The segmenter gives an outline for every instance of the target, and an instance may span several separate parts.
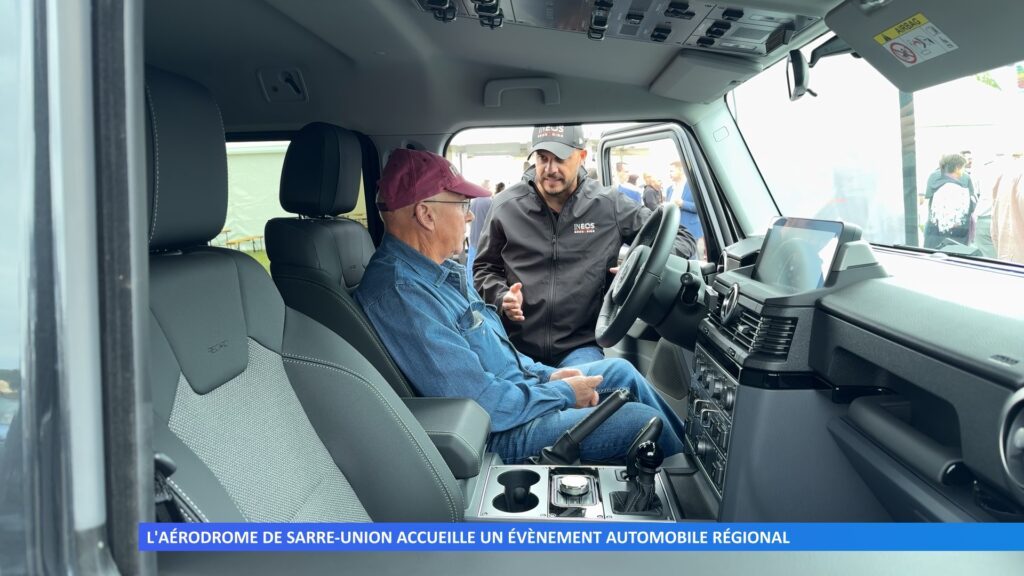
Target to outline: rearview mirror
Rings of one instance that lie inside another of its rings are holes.
[[[805,58],[800,50],[790,50],[787,65],[787,86],[790,100],[794,102],[809,92],[813,96],[817,95],[808,88],[809,67]]]

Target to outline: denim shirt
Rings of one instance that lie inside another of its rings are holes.
[[[492,432],[501,432],[529,422],[539,416],[575,406],[575,392],[562,380],[548,381],[555,370],[517,352],[510,342],[494,307],[485,304],[467,280],[465,267],[450,259],[439,265],[390,234],[386,234],[379,248],[372,257],[355,296],[393,358],[419,393],[428,397],[460,397],[473,399],[489,413]]]

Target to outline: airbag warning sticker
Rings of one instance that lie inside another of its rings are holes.
[[[888,52],[907,67],[910,67],[938,56],[955,50],[959,47],[954,43],[922,14],[918,13],[914,16],[905,20],[878,34],[873,38]]]

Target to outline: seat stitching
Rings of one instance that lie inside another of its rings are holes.
[[[479,468],[480,457],[478,451],[462,436],[456,432],[448,431],[434,431],[426,430],[428,436],[432,434],[453,436],[459,440],[468,448],[475,458],[474,463]]]
[[[436,484],[444,494],[453,523],[457,519],[454,501],[447,487],[441,479],[436,469],[427,457],[407,426],[397,414],[394,408],[380,392],[362,375],[350,369],[319,359],[294,354],[282,355],[283,360],[295,363],[336,370],[354,377],[368,388],[387,409],[390,415],[399,425],[403,432],[408,436],[419,455],[430,471]]]
[[[199,507],[172,479],[166,478],[168,483],[175,491],[177,493],[186,500],[191,507],[193,507],[200,517],[205,522],[209,522],[209,520]]]
[[[151,244],[154,239],[158,216],[159,202],[159,171],[160,167],[159,156],[159,143],[156,113],[148,82],[145,87],[148,105],[152,119],[151,121],[154,144],[154,164],[155,184],[153,212],[149,241]]]

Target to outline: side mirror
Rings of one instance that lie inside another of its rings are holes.
[[[790,100],[795,101],[802,97],[806,92],[816,97],[816,94],[808,88],[809,68],[806,60],[800,50],[790,50],[787,65],[787,86]]]

